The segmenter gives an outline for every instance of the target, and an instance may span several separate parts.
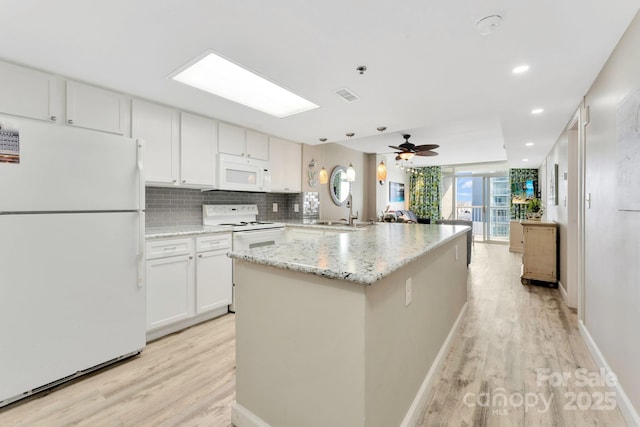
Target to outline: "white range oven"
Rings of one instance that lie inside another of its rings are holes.
[[[276,222],[257,221],[258,210],[257,205],[203,205],[203,225],[228,225],[232,226],[232,248],[234,251],[245,250],[277,244],[284,242],[285,238],[285,224]],[[233,296],[232,303],[229,307],[230,312],[235,312],[235,289],[233,289]]]

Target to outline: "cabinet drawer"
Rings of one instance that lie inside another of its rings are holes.
[[[231,249],[231,236],[230,232],[225,234],[220,234],[200,237],[196,238],[196,248],[197,252],[201,252],[217,250],[224,249]]]
[[[146,259],[154,259],[182,255],[188,255],[192,253],[192,239],[187,238],[185,239],[178,239],[164,240],[148,241],[146,244]]]

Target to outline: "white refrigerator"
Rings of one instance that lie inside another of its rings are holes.
[[[141,143],[125,137],[57,124],[0,116],[0,407],[105,364],[139,353],[145,345],[144,256],[144,184]]]

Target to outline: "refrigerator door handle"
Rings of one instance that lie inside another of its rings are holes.
[[[145,260],[145,215],[144,211],[145,203],[145,185],[144,164],[143,160],[144,154],[144,144],[143,140],[139,139],[137,141],[137,157],[138,181],[139,189],[138,194],[139,198],[138,205],[139,220],[138,251],[138,287],[141,288],[144,284]]]

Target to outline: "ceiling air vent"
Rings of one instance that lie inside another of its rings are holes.
[[[337,96],[338,95],[348,102],[352,102],[357,100],[359,99],[357,95],[352,92],[349,89],[343,88],[336,91]]]

